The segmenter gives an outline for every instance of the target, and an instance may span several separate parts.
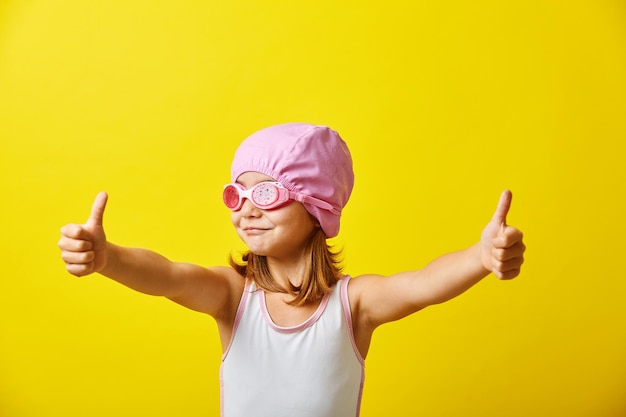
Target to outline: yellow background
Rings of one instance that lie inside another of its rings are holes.
[[[0,218],[2,270],[0,281],[0,416],[217,416],[219,412],[218,370],[221,353],[213,320],[162,299],[140,295],[102,277],[74,278],[65,272],[56,244],[62,224],[85,221],[97,191],[111,193],[105,221],[109,238],[117,243],[152,248],[171,258],[209,265],[224,264],[230,251],[242,249],[219,197],[236,146],[247,134],[272,124],[296,120],[329,125],[341,132],[353,151],[357,183],[335,244],[344,249],[346,272],[353,275],[417,269],[439,254],[473,243],[490,217],[503,187],[514,191],[510,222],[525,231],[528,258],[521,278],[507,283],[490,277],[459,298],[377,330],[367,364],[362,416],[520,416],[617,417],[626,415],[626,307],[624,169],[626,129],[626,6],[621,0],[409,1],[156,1],[4,0],[0,5]]]

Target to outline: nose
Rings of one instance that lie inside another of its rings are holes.
[[[241,216],[246,217],[256,217],[260,216],[261,212],[261,210],[253,204],[252,203],[249,199],[245,198],[244,197],[242,206],[240,210],[239,209]]]

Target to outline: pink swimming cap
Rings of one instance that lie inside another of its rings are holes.
[[[231,170],[232,183],[242,174],[249,171],[259,172],[271,177],[290,190],[322,200],[331,204],[335,213],[304,203],[306,210],[318,220],[322,229],[329,238],[337,235],[339,231],[341,211],[347,203],[353,187],[354,179],[351,156],[346,144],[337,132],[327,127],[301,123],[288,123],[269,127],[256,132],[244,140],[236,151]]]

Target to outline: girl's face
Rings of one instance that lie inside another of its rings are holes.
[[[292,201],[276,209],[266,210],[260,209],[253,205],[249,200],[245,199],[240,210],[231,212],[231,220],[239,236],[246,244],[250,251],[258,255],[282,259],[290,259],[298,260],[302,256],[315,228],[319,227],[316,220],[309,214],[301,203]],[[268,181],[276,181],[272,178],[257,172],[244,172],[236,181],[248,189],[261,182]]]

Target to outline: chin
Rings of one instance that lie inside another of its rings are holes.
[[[268,250],[264,246],[252,243],[244,239],[243,241],[250,252],[256,255],[261,256],[267,256],[268,254]]]

